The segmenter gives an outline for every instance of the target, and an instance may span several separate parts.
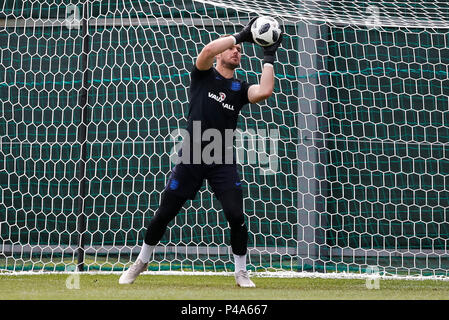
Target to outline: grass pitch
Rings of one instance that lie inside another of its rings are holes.
[[[146,300],[322,300],[449,300],[449,282],[445,281],[429,280],[413,281],[405,280],[380,280],[380,289],[368,289],[365,280],[355,279],[286,278],[252,278],[258,288],[242,288],[236,287],[233,276],[191,276],[169,275],[141,275],[133,285],[118,285],[119,274],[86,274],[80,275],[79,289],[68,289],[65,284],[69,274],[42,274],[40,275],[0,275],[0,299],[5,300]]]

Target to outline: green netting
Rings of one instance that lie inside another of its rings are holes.
[[[341,247],[388,249],[423,249],[444,250],[448,248],[449,225],[444,218],[448,214],[449,194],[447,187],[447,177],[449,165],[447,144],[449,140],[447,101],[449,87],[446,82],[449,51],[444,45],[447,31],[386,29],[382,31],[332,27],[328,49],[331,56],[337,56],[329,62],[331,92],[330,106],[326,115],[329,133],[327,137],[331,165],[326,167],[326,176],[330,186],[327,210],[330,215],[327,243]]]
[[[172,166],[169,156],[175,142],[169,136],[174,130],[185,126],[188,107],[189,74],[195,57],[204,44],[222,34],[235,32],[235,25],[191,25],[179,23],[170,25],[92,26],[88,29],[87,67],[83,60],[83,30],[63,27],[7,28],[0,30],[0,43],[4,44],[0,73],[5,76],[0,85],[2,99],[1,118],[1,154],[2,210],[5,214],[1,234],[4,251],[12,250],[14,245],[30,245],[35,252],[22,251],[6,262],[6,268],[11,269],[11,261],[24,260],[24,264],[13,264],[13,269],[38,269],[42,267],[41,259],[49,256],[48,250],[55,251],[78,245],[78,217],[83,212],[88,219],[84,245],[111,251],[108,264],[116,265],[122,258],[130,260],[129,251],[119,252],[114,248],[141,246],[146,225],[158,206],[160,195]],[[265,105],[252,105],[243,111],[239,127],[243,130],[277,129],[280,134],[278,153],[280,171],[273,175],[260,175],[259,164],[244,164],[241,168],[245,194],[245,211],[250,232],[249,247],[296,248],[296,230],[293,226],[296,221],[296,166],[290,163],[296,158],[295,101],[289,97],[295,93],[290,80],[294,77],[295,54],[288,59],[294,64],[276,67],[279,81],[287,91],[269,99],[268,105],[277,105],[273,110]],[[220,207],[205,184],[196,199],[188,203],[169,228],[161,243],[168,246],[185,245],[191,247],[229,245],[229,230]],[[145,13],[146,18],[220,18],[233,16],[237,12],[186,2],[138,2],[110,5],[104,2],[92,2],[92,17],[108,18],[121,15],[131,18]],[[18,18],[44,14],[43,18],[57,17],[62,5],[56,4],[31,6],[25,3],[14,2],[15,8],[3,12]],[[260,59],[252,46],[244,45],[247,56],[236,76],[251,82],[257,82],[261,72]],[[80,164],[83,145],[79,138],[82,121],[81,98],[84,72],[87,74],[87,105],[83,108],[88,114],[85,175],[80,175]],[[230,265],[230,256],[222,263],[210,253],[203,253],[186,259],[194,266],[213,269],[215,265]],[[267,267],[278,258],[267,254],[256,262],[254,268]],[[98,268],[100,264],[99,253],[86,252],[94,258],[86,259],[87,268]],[[87,190],[83,210],[79,207],[80,188],[82,182]],[[176,260],[168,262],[173,266],[187,264]],[[288,43],[282,56],[293,47]],[[73,252],[69,259],[77,260]],[[287,255],[290,265],[294,259]],[[129,6],[139,11],[128,10]]]

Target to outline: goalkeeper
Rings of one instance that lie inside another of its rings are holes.
[[[187,129],[190,139],[184,138],[179,155],[183,161],[177,163],[161,196],[160,206],[148,226],[141,251],[135,263],[120,276],[119,284],[132,284],[139,274],[147,269],[151,254],[165,232],[169,222],[173,220],[188,199],[194,199],[205,178],[222,206],[224,214],[230,226],[232,251],[235,265],[235,277],[237,285],[244,287],[256,287],[248,275],[246,268],[248,231],[244,221],[242,188],[233,151],[233,140],[223,138],[219,148],[214,149],[212,162],[203,156],[204,142],[194,138],[199,129],[201,137],[209,129],[225,134],[236,129],[239,112],[246,103],[256,103],[268,98],[272,94],[274,86],[274,72],[273,67],[276,52],[282,39],[282,34],[277,42],[270,46],[264,48],[263,69],[259,84],[251,85],[234,77],[234,71],[239,66],[241,58],[241,42],[254,43],[251,33],[251,25],[255,22],[255,17],[238,33],[221,37],[211,42],[204,47],[198,56],[191,72],[191,78]],[[212,67],[216,61],[216,68]],[[232,156],[228,156],[231,149]]]

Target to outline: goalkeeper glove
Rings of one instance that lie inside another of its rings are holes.
[[[268,63],[272,64],[273,66],[275,59],[275,55],[276,51],[279,47],[282,41],[283,32],[279,35],[279,39],[273,44],[269,46],[263,47],[264,53],[263,64]]]
[[[254,41],[251,32],[251,27],[257,18],[258,17],[253,17],[249,22],[239,33],[236,33],[233,35],[236,41],[236,44],[243,42],[247,42],[254,43]]]

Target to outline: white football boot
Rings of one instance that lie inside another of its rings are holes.
[[[249,272],[245,270],[241,270],[237,272],[235,272],[235,279],[238,286],[243,287],[256,287],[254,283],[250,280],[248,273]]]
[[[134,264],[129,267],[121,276],[119,280],[119,284],[132,284],[135,280],[142,272],[146,271],[148,267],[148,263],[143,263],[141,260],[137,259]]]

